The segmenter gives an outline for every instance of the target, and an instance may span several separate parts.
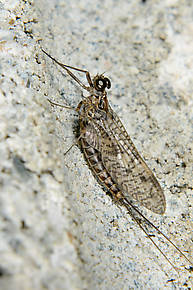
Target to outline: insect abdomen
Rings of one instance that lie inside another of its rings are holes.
[[[123,198],[125,198],[124,197],[120,191],[117,186],[113,181],[110,175],[105,168],[101,159],[100,154],[100,153],[89,144],[88,144],[84,138],[81,138],[81,143],[85,158],[90,168],[94,174],[99,180],[104,187],[112,194],[115,199],[119,200]]]

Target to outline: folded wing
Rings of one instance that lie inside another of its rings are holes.
[[[164,214],[166,205],[164,193],[157,180],[137,151],[134,145],[121,122],[117,115],[113,111],[111,108],[104,123],[103,124],[103,128],[105,128],[105,132],[101,135],[101,140],[100,144],[101,148],[99,150],[101,153],[103,163],[106,169],[110,174],[112,178],[119,188],[126,196],[130,195],[148,209],[158,214]]]

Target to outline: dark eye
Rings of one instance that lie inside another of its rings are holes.
[[[98,78],[96,81],[96,89],[100,91],[104,90],[105,86],[105,83],[103,79],[102,78]]]
[[[111,87],[111,83],[109,79],[108,78],[104,78],[104,80],[106,83],[107,90],[108,89],[112,88]]]
[[[111,87],[111,83],[109,79],[107,78],[98,77],[95,81],[94,87],[95,85],[96,90],[100,91],[104,91],[107,87],[109,89]]]

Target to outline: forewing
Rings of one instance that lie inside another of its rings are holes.
[[[103,121],[103,127],[105,130],[101,137],[101,146],[100,150],[102,158],[103,163],[106,169],[109,173],[114,181],[120,189],[126,195],[130,195],[144,206],[154,212],[160,214],[164,214],[166,205],[164,194],[157,180],[137,151],[134,145],[118,117],[110,107],[110,111],[107,116],[106,120]]]

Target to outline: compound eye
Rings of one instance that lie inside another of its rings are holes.
[[[96,81],[95,86],[98,91],[103,91],[104,90],[106,86],[106,82],[103,80],[105,79],[100,78],[96,79]]]
[[[104,78],[104,80],[106,83],[107,90],[108,89],[112,88],[111,87],[111,83],[109,79],[108,78]]]
[[[94,85],[96,89],[96,90],[100,91],[104,91],[107,87],[109,89],[111,87],[111,83],[109,79],[107,78],[99,77],[95,80]]]

